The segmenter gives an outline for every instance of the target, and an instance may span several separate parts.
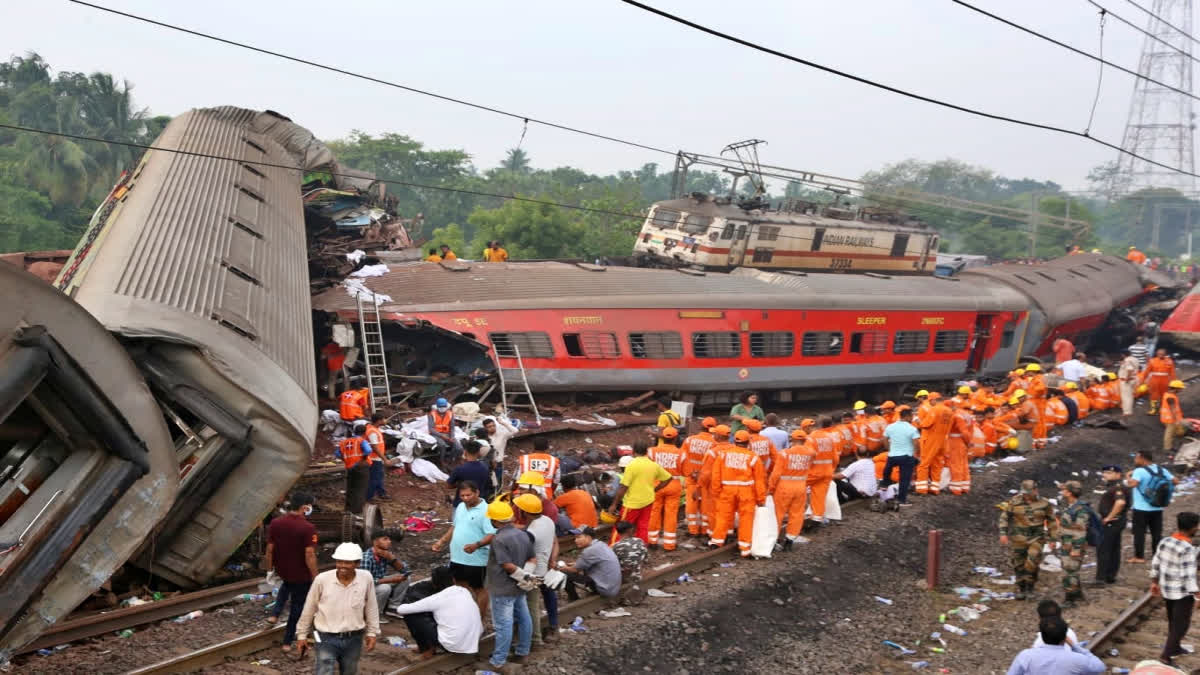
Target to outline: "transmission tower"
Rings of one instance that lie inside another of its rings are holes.
[[[1192,92],[1192,0],[1153,0],[1139,66],[1140,77],[1135,83],[1122,145],[1124,150],[1188,172],[1194,172],[1194,116],[1191,98],[1144,79],[1151,78],[1188,92]],[[1118,168],[1114,187],[1117,194],[1127,194],[1146,188],[1174,188],[1187,195],[1194,193],[1195,183],[1191,176],[1155,165],[1123,153],[1118,157]]]

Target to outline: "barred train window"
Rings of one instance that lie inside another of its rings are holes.
[[[499,357],[507,357],[512,358],[518,356],[518,351],[521,358],[554,358],[554,353],[549,334],[544,332],[534,331],[530,332],[494,333],[489,333],[489,339]]]
[[[802,339],[802,356],[831,356],[840,355],[843,349],[843,337],[841,332],[831,331],[805,332]]]
[[[791,357],[794,350],[794,334],[789,331],[776,331],[772,332],[750,333],[750,353],[752,357]]]
[[[964,330],[954,330],[950,331],[938,331],[935,337],[934,352],[939,353],[956,353],[965,351],[968,343],[968,331]]]
[[[897,331],[894,336],[893,349],[893,353],[898,354],[917,354],[926,352],[929,344],[929,331]]]
[[[694,356],[698,358],[731,358],[741,356],[741,341],[737,332],[701,332],[693,333],[691,337]]]
[[[1014,343],[1016,328],[1016,323],[1009,322],[1004,325],[1000,347],[1004,349],[1010,348]]]
[[[852,333],[849,351],[852,353],[867,355],[885,353],[887,349],[888,339],[889,335],[887,331],[866,331],[860,332]]]
[[[590,331],[585,331],[580,333],[564,333],[562,337],[569,356],[596,359],[614,359],[620,357],[620,350],[616,335],[610,332]]]
[[[676,332],[641,332],[639,333],[630,333],[628,337],[631,355],[635,358],[650,359],[679,359],[683,357],[683,348],[680,334]]]

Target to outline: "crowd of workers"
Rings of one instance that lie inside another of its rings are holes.
[[[481,259],[486,262],[506,262],[510,258],[507,250],[502,247],[501,241],[494,240],[489,242],[481,254]],[[443,244],[438,247],[430,247],[424,260],[428,262],[456,261],[458,258],[450,246]]]

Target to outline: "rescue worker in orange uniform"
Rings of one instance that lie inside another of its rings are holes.
[[[733,525],[735,512],[738,517],[737,539],[739,552],[744,559],[750,556],[755,508],[764,505],[767,494],[765,474],[762,463],[748,446],[750,433],[742,428],[734,437],[734,444],[725,446],[724,450],[714,463],[711,482],[717,505],[716,522],[710,545],[716,548],[724,545],[727,533]]]
[[[347,422],[351,422],[365,417],[364,409],[368,402],[369,390],[364,388],[362,389],[349,389],[341,394],[339,398],[339,411],[341,419]]]
[[[1037,408],[1039,414],[1032,432],[1033,441],[1044,442],[1047,436],[1047,427],[1045,423],[1045,411],[1047,392],[1047,386],[1039,364],[1031,363],[1026,366],[1026,371],[1029,376],[1029,387],[1025,390],[1030,402]]]
[[[1137,265],[1143,265],[1147,259],[1146,255],[1134,246],[1130,246],[1127,255],[1125,259]]]
[[[1085,389],[1085,393],[1089,400],[1089,409],[1095,411],[1100,411],[1109,409],[1113,407],[1113,403],[1110,396],[1110,391],[1105,380],[1097,380]]]
[[[1084,420],[1090,413],[1090,400],[1085,393],[1079,391],[1079,386],[1074,382],[1067,381],[1063,386],[1066,396],[1070,398],[1076,403],[1078,420]]]
[[[805,433],[797,428],[789,435],[794,444],[780,452],[774,467],[768,478],[768,494],[773,495],[777,521],[782,526],[786,515],[787,521],[783,550],[790,550],[796,541],[803,541],[801,534],[805,518],[808,486],[807,479],[816,455]]]
[[[981,384],[977,390],[971,395],[970,404],[973,408],[985,409],[983,408],[1001,406],[1005,400],[995,393],[993,387],[988,384]]]
[[[1068,407],[1063,403],[1062,398],[1066,396],[1066,393],[1051,397],[1047,399],[1042,409],[1043,419],[1047,433],[1055,428],[1064,426],[1068,424],[1070,420],[1070,412]]]
[[[812,494],[811,508],[815,519],[824,524],[828,523],[825,513],[827,493],[838,463],[842,439],[840,433],[834,430],[831,418],[822,416],[820,420],[820,427],[809,434],[809,441],[815,453],[807,482]]]
[[[950,471],[950,482],[948,488],[953,495],[960,495],[970,491],[970,477],[968,451],[968,446],[973,435],[974,419],[973,412],[961,406],[952,410],[952,420],[945,447],[946,463]]]
[[[743,426],[750,432],[749,447],[759,458],[763,463],[764,471],[768,476],[777,458],[778,450],[770,440],[759,433],[763,427],[762,421],[753,418],[749,418],[743,422]]]
[[[939,399],[935,399],[927,412],[921,414],[919,427],[921,431],[919,463],[916,472],[916,493],[921,494],[939,494],[941,473],[946,461],[946,451],[947,441],[954,423],[954,412]]]
[[[1168,385],[1168,391],[1163,395],[1160,416],[1160,421],[1164,424],[1163,449],[1168,452],[1173,452],[1175,440],[1184,436],[1186,428],[1177,392],[1184,388],[1184,383],[1180,380],[1172,380]]]
[[[929,400],[929,391],[922,389],[915,394],[915,411],[914,415],[919,421],[921,413],[926,412],[931,408],[932,404]],[[915,420],[913,424],[917,424]],[[919,424],[916,425],[920,428]]]
[[[674,427],[667,427],[661,430],[662,441],[649,451],[649,458],[668,472],[671,476],[668,485],[660,488],[655,492],[648,530],[648,543],[652,546],[656,545],[661,537],[663,550],[672,551],[676,549],[679,505],[680,498],[683,493],[683,486],[685,459],[685,451],[673,443],[679,433]]]
[[[365,425],[363,437],[371,447],[371,451],[367,456],[369,476],[367,495],[367,500],[392,501],[386,493],[384,482],[386,455],[383,435],[377,425],[382,424],[387,417],[381,413],[374,413],[371,418],[371,422]]]
[[[556,488],[561,479],[561,464],[559,459],[548,452],[549,448],[548,440],[544,437],[539,436],[534,439],[533,451],[520,456],[518,460],[518,476],[531,471],[543,475],[546,488],[546,494],[550,499],[554,498]]]
[[[1104,384],[1108,397],[1111,402],[1110,408],[1116,408],[1121,406],[1121,383],[1116,373],[1107,371],[1106,376],[1107,380]]]
[[[1169,382],[1176,379],[1175,363],[1167,354],[1166,350],[1161,348],[1156,351],[1155,356],[1149,359],[1145,368],[1139,375],[1139,383],[1146,384],[1148,388],[1149,406],[1148,415],[1157,414],[1161,399],[1168,389]]]
[[[685,516],[689,534],[696,536],[708,531],[708,524],[701,512],[702,497],[705,490],[700,483],[700,472],[704,465],[706,453],[714,446],[714,438],[710,430],[717,425],[713,417],[705,417],[701,424],[704,430],[687,438],[681,446],[684,452],[685,498]]]
[[[875,464],[875,472],[877,480],[883,480],[888,456],[888,451],[886,450],[873,456],[872,460]],[[892,468],[892,476],[890,482],[895,483],[899,481],[900,469],[897,465]]]
[[[448,400],[444,398],[437,398],[427,417],[428,433],[436,439],[443,468],[448,468],[449,464],[457,460],[462,451],[460,441],[454,436],[454,416]]]
[[[850,412],[844,412],[841,417],[841,423],[834,426],[834,428],[840,437],[841,444],[839,450],[839,455],[844,456],[854,454],[859,446],[859,440],[855,435],[853,425],[854,415]]]
[[[866,417],[865,425],[866,445],[867,449],[872,452],[876,452],[883,447],[883,433],[888,423],[883,416],[883,409],[881,406],[875,408],[872,415]]]
[[[894,423],[898,419],[897,406],[893,401],[887,400],[879,406],[885,422],[888,424]]]
[[[968,459],[975,459],[985,457],[988,453],[986,434],[983,429],[983,425],[985,421],[985,408],[977,406],[970,408],[973,420],[972,432],[967,444],[968,448],[967,451]]]
[[[365,460],[374,450],[364,436],[366,420],[358,420],[353,426],[353,433],[348,437],[340,441],[338,445],[338,450],[347,471],[346,485],[348,489],[352,486],[369,486],[369,464]],[[367,499],[365,490],[356,497],[348,494],[347,505],[354,504],[351,508],[358,508],[358,499]]]
[[[1018,368],[1011,372],[1009,378],[1009,383],[1005,391],[1001,394],[1001,398],[1006,400],[1012,397],[1017,390],[1026,390],[1028,387],[1028,380],[1025,376],[1026,372],[1024,368]]]
[[[947,404],[955,408],[962,408],[968,405],[971,397],[973,393],[971,387],[966,385],[962,385],[957,388],[956,395],[947,401]]]
[[[732,445],[729,443],[730,427],[726,425],[717,425],[710,430],[715,440],[711,447],[707,450],[698,479],[702,488],[701,497],[701,513],[703,529],[709,534],[711,540],[716,522],[716,496],[712,489],[712,475],[716,463],[726,449]]]

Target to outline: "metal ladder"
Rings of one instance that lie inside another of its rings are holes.
[[[360,331],[372,412],[377,411],[380,407],[391,404],[390,383],[387,368],[379,313],[374,294],[364,303],[363,294],[359,292],[356,296]]]
[[[541,421],[540,414],[528,383],[527,376],[520,353],[519,348],[516,344],[512,344],[520,375],[520,388],[515,391],[510,391],[504,374],[504,368],[498,365],[499,356],[497,352],[497,371],[499,375],[502,399],[504,404],[506,414],[515,408],[531,409],[539,426]],[[525,400],[520,399],[525,396]]]

